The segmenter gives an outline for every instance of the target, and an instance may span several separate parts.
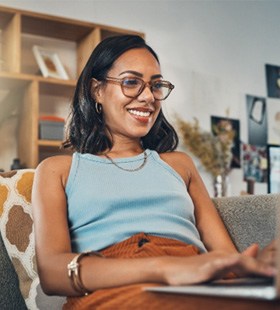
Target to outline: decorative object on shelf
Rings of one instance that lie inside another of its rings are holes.
[[[216,197],[225,197],[228,195],[229,187],[229,179],[228,174],[220,174],[218,175],[213,177],[214,195]]]
[[[64,136],[64,126],[65,122],[63,118],[57,116],[49,115],[43,115],[39,117],[39,138],[43,140],[63,140]]]
[[[59,116],[67,117],[69,110],[69,102],[73,96],[76,85],[76,80],[82,71],[94,47],[106,37],[124,34],[137,34],[145,38],[145,33],[132,30],[80,20],[61,17],[3,6],[0,5],[0,56],[4,60],[0,74],[0,131],[6,130],[8,122],[11,134],[10,139],[3,140],[1,146],[7,154],[13,151],[13,141],[17,150],[17,155],[27,168],[36,168],[40,161],[47,157],[58,154],[73,152],[60,149],[64,129],[61,122],[56,123],[44,121],[42,128],[46,129],[61,128],[54,131],[55,135],[60,131],[60,136],[55,139],[39,139],[40,123],[40,115],[45,114],[55,114],[59,112]],[[10,167],[13,157],[5,156],[1,161],[0,168]],[[38,55],[36,60],[34,54]],[[11,123],[9,117],[13,118]],[[47,130],[47,134],[51,133]]]
[[[255,179],[253,178],[247,178],[246,182],[247,184],[247,193],[251,195],[255,194],[254,193],[254,191]]]
[[[17,170],[22,169],[24,168],[22,164],[21,163],[19,158],[14,158],[12,164],[10,168],[12,170]]]
[[[183,140],[183,143],[190,152],[200,160],[206,171],[210,173],[213,179],[214,193],[216,197],[227,196],[229,184],[228,183],[228,175],[231,168],[232,154],[231,150],[234,137],[234,131],[230,129],[224,132],[223,135],[214,135],[210,132],[204,130],[200,128],[198,120],[195,118],[193,123],[177,118],[177,124]]]
[[[57,54],[57,53],[54,52],[48,49],[38,46],[34,45],[33,48],[33,52],[39,67],[43,76],[46,77],[50,77],[62,79],[66,80],[70,78],[69,77],[66,72]]]

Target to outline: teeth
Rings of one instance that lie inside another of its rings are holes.
[[[134,110],[128,110],[129,113],[139,116],[144,117],[149,117],[151,113],[150,112],[146,112]]]

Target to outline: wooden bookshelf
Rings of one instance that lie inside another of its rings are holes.
[[[0,111],[4,111],[3,115],[8,115],[15,107],[18,112],[18,132],[17,136],[18,154],[19,159],[26,167],[35,168],[46,153],[48,157],[58,152],[61,141],[43,140],[39,139],[39,116],[46,111],[53,111],[54,115],[57,107],[62,114],[63,109],[61,105],[69,105],[74,91],[77,79],[93,49],[102,39],[119,34],[137,34],[144,37],[143,33],[120,28],[72,19],[37,13],[0,6],[0,13],[1,55],[2,61],[0,69],[0,90],[7,95],[0,97]],[[32,45],[38,45],[38,41],[43,47],[59,51],[62,64],[66,68],[71,61],[63,63],[64,55],[74,58],[75,68],[71,72],[69,80],[42,77],[32,51]],[[66,46],[65,50],[60,48]],[[53,110],[50,109],[53,104]]]

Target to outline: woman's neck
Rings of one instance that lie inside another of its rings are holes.
[[[128,142],[130,143],[122,141],[122,143],[117,143],[116,141],[113,145],[112,149],[107,151],[108,152],[103,152],[113,158],[119,158],[130,157],[135,156],[143,152],[143,149],[141,144],[140,141],[137,141],[137,144],[135,141],[131,142],[132,141]]]

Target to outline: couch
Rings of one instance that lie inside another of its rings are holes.
[[[33,309],[52,310],[61,309],[65,299],[64,297],[52,296],[46,296],[43,292],[41,288],[36,268],[32,214],[31,203],[31,192],[34,174],[34,169],[24,169],[0,173],[0,288],[0,309],[6,310],[13,309],[19,310],[24,309]],[[252,243],[256,241],[262,248],[274,238],[275,225],[275,214],[279,207],[279,202],[280,194],[268,194],[266,195],[250,195],[234,197],[213,198],[213,201],[238,249],[242,251]]]

